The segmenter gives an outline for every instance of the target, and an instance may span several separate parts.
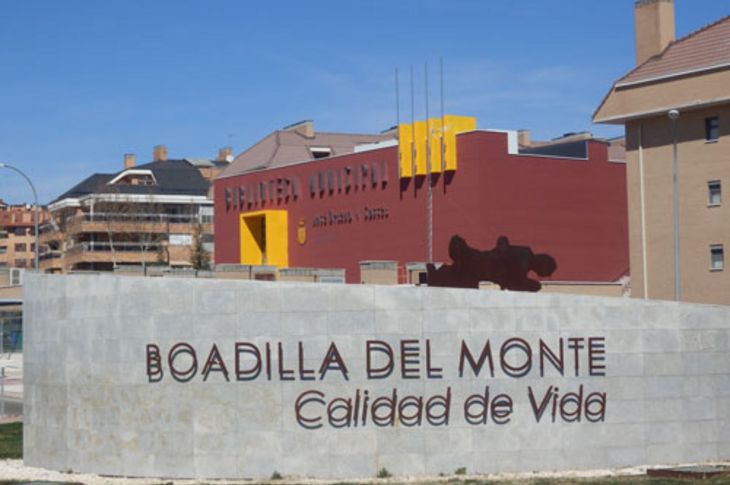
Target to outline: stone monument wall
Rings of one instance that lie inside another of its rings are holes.
[[[112,475],[213,478],[267,478],[275,471],[288,476],[373,477],[382,467],[394,474],[434,475],[465,467],[469,473],[606,468],[726,459],[730,456],[730,308],[625,299],[426,288],[121,277],[105,275],[25,275],[25,395],[24,458],[27,465]]]

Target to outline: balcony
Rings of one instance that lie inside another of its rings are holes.
[[[54,250],[47,250],[39,255],[39,266],[42,271],[47,272],[59,272],[63,271],[64,267],[64,257],[62,251]]]
[[[73,239],[77,234],[92,233],[122,234],[131,233],[162,234],[194,234],[197,224],[202,224],[202,233],[212,233],[212,216],[206,215],[184,214],[144,213],[82,213],[69,216],[58,224],[47,223],[40,226],[40,244],[48,244],[52,242],[59,242],[65,239]]]
[[[39,257],[39,261],[51,260],[52,259],[60,258],[64,257],[62,251],[58,250],[49,250],[51,251],[46,251],[40,254]]]
[[[156,234],[179,233],[193,233],[197,224],[203,224],[203,232],[212,232],[212,217],[193,214],[136,213],[84,213],[75,215],[66,219],[67,232],[73,234],[94,232],[99,233],[109,232],[114,233],[149,233]]]
[[[83,263],[103,263],[130,264],[153,263],[157,262],[159,258],[160,243],[151,243],[147,244],[123,242],[116,242],[112,244],[108,242],[83,242],[77,243],[66,251],[65,260],[67,268],[73,268],[77,265]]]
[[[50,223],[45,223],[39,226],[39,240],[41,245],[47,244],[56,241],[60,241],[63,237],[63,233],[59,231],[56,226]]]
[[[196,214],[177,214],[155,213],[100,213],[89,213],[77,214],[68,218],[67,220],[97,222],[123,222],[146,223],[160,223],[191,224],[200,222],[204,224],[212,221],[212,216],[199,216]]]
[[[150,244],[134,242],[117,242],[111,243],[106,241],[98,242],[91,241],[93,242],[81,242],[77,243],[68,249],[67,253],[70,254],[81,251],[86,252],[137,252],[158,251],[160,244],[155,242],[148,243]]]

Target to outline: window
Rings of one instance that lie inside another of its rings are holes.
[[[193,239],[191,234],[169,234],[169,244],[172,246],[192,246]]]
[[[7,252],[7,247],[5,246],[0,246],[0,254],[6,254]]]
[[[23,284],[23,270],[16,268],[10,270],[10,282],[11,286],[19,286]]]
[[[719,117],[710,117],[705,119],[706,139],[708,141],[715,141],[719,139]]]
[[[717,206],[721,205],[721,181],[709,181],[708,184],[708,206]]]
[[[332,155],[332,149],[328,147],[312,147],[311,146],[310,151],[314,159],[326,158]]]
[[[724,269],[724,250],[723,245],[710,245],[710,271],[720,271]]]
[[[25,259],[16,259],[15,262],[14,266],[18,268],[24,268],[27,266],[26,261]]]
[[[13,231],[16,236],[22,236],[26,235],[26,228],[22,227],[15,227]]]
[[[137,177],[139,178],[132,179],[131,183],[134,185],[151,186],[155,185],[154,180],[150,177]]]
[[[204,224],[211,224],[213,221],[213,206],[202,206],[199,208],[200,222]]]
[[[16,243],[14,247],[15,252],[25,252],[27,247],[25,243]]]

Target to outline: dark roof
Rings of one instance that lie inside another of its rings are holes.
[[[106,183],[114,177],[114,174],[103,174],[97,173],[90,176],[58,197],[54,202],[60,200],[68,198],[76,198],[90,193],[99,192],[101,188],[103,188]]]
[[[188,162],[197,167],[210,168],[210,167],[219,168],[224,168],[228,166],[231,162],[226,160],[217,160],[201,159],[197,159],[185,158],[184,160]]]
[[[211,184],[203,177],[198,169],[186,160],[167,160],[153,162],[133,167],[136,170],[150,170],[157,182],[156,186],[120,184],[111,185],[107,183],[126,170],[121,171],[114,174],[93,174],[57,198],[54,202],[67,198],[76,198],[95,193],[139,194],[152,195],[181,195],[206,196]]]
[[[724,67],[730,64],[730,16],[727,16],[692,33],[671,43],[662,53],[649,59],[634,69],[618,81],[617,85],[627,84],[674,76],[689,72]]]

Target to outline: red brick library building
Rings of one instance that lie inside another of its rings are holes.
[[[526,133],[477,130],[475,120],[462,117],[447,117],[401,126],[388,135],[358,135],[314,132],[312,122],[305,122],[274,132],[238,156],[215,182],[215,256],[217,264],[273,265],[278,267],[345,268],[347,283],[359,283],[361,261],[396,261],[399,267],[429,261],[429,226],[432,232],[432,257],[435,262],[450,263],[448,248],[451,237],[459,234],[472,248],[492,249],[500,235],[508,237],[510,244],[528,246],[536,253],[548,253],[558,264],[550,280],[573,282],[614,282],[628,275],[626,168],[624,162],[609,160],[609,143],[576,134],[550,143],[530,142]],[[427,172],[432,172],[430,198]]]

